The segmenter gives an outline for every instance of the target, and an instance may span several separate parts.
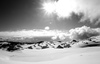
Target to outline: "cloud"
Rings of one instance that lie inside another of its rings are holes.
[[[28,30],[14,31],[10,31],[0,32],[0,37],[5,37],[3,38],[7,37],[5,38],[16,37],[29,38],[40,37],[44,36],[48,37],[47,36],[52,38],[50,39],[56,40],[57,39],[69,41],[73,39],[81,40],[90,38],[91,37],[100,35],[100,28],[92,28],[85,26],[81,26],[83,27],[78,27],[74,29],[72,29],[68,31],[61,31],[57,30],[59,31],[55,30],[48,30],[50,31],[44,30],[34,30],[36,29],[32,30]]]
[[[58,33],[58,34],[52,37],[51,39],[54,40],[58,40],[56,39],[63,40],[67,40],[65,39],[69,40],[69,38],[68,33]]]
[[[31,38],[29,39],[36,37],[51,37],[51,39],[56,40],[57,39],[64,40],[66,37],[66,33],[62,31],[56,30],[44,30],[40,29],[42,30],[35,29],[33,30],[26,30],[14,31],[10,31],[0,32],[0,37],[3,38],[1,37],[6,38],[11,38],[16,37],[14,38],[19,37],[23,39],[24,37],[24,39],[27,38]]]
[[[70,39],[74,39],[81,40],[87,39],[91,37],[100,35],[100,28],[92,28],[85,26],[81,26],[83,27],[79,27],[74,29],[69,30],[69,35]]]
[[[87,21],[87,20],[91,23],[95,23],[95,25],[99,24],[100,22],[100,0],[58,0],[56,4],[56,12],[59,17],[66,18],[70,17],[72,12],[74,12],[74,13],[79,15],[80,17],[80,14],[84,14],[83,15],[80,21],[83,22]]]
[[[0,36],[13,37],[29,37],[33,35],[34,33],[34,31],[32,30],[26,31],[28,30],[22,30],[18,31],[8,31],[0,32]]]

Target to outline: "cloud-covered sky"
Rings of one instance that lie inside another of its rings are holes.
[[[33,34],[35,28],[36,29],[44,29],[47,25],[50,29],[50,30],[54,29],[55,30],[65,30],[69,32],[70,33],[65,33],[68,35],[62,34],[64,35],[59,35],[59,38],[63,38],[63,36],[72,39],[85,39],[89,38],[93,36],[98,36],[100,33],[100,0],[57,0],[56,3],[55,8],[56,8],[53,14],[51,15],[47,15],[45,11],[41,8],[43,8],[42,4],[47,1],[47,0],[0,0],[0,36],[5,35],[11,35],[13,36],[18,35],[25,34],[29,36]],[[49,2],[54,1],[56,0],[48,0],[48,1]],[[25,29],[27,31],[22,31]],[[26,35],[21,35],[24,36]],[[55,36],[54,39],[56,38]]]
[[[79,0],[78,4],[79,3],[80,3],[79,6],[79,12],[82,12],[83,14],[83,16],[81,20],[81,21],[85,22],[83,21],[90,21],[90,23],[94,23],[96,25],[100,25],[100,7],[99,9],[100,5],[100,0]]]
[[[99,19],[100,17],[100,8],[99,10],[100,6],[100,0],[69,0],[71,1],[67,0],[59,0],[57,3],[57,12],[58,16],[63,17],[69,17],[72,12],[76,13],[76,14],[80,15],[80,13],[84,15],[83,16],[81,20],[84,22],[86,20],[90,21],[88,20],[90,19],[91,24],[92,22],[96,22],[97,25],[100,21]],[[63,5],[62,6],[62,4],[63,4]]]
[[[52,29],[67,30],[69,30],[73,28],[80,27],[85,25],[93,28],[97,28],[100,27],[100,1],[98,0],[58,0],[57,3],[56,9],[57,9],[56,13],[50,16],[46,15],[44,11],[41,9],[42,7],[43,2],[47,1],[45,0],[0,0],[0,31],[8,31],[28,29],[28,30],[35,29],[43,29],[46,27],[44,26],[49,26],[51,30]],[[47,0],[50,1],[52,0]]]
[[[6,39],[4,38],[8,39],[11,38],[9,39],[13,38],[17,38],[15,37],[22,38],[31,38],[40,37],[44,37],[48,38],[46,37],[50,38],[50,36],[52,40],[57,40],[58,39],[67,41],[74,40],[83,40],[96,36],[100,36],[100,28],[92,28],[85,26],[81,26],[83,27],[78,27],[74,29],[70,29],[69,31],[65,31],[53,30],[28,30],[14,31],[7,31],[3,32],[5,31],[1,32],[0,33],[0,38]]]

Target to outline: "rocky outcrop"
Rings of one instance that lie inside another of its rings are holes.
[[[0,42],[0,49],[5,50],[10,52],[23,50],[26,49],[43,49],[52,48],[50,47],[57,49],[69,48],[70,46],[70,44],[65,43],[67,42],[55,41],[51,41],[53,42],[47,41],[39,41],[41,42],[37,42],[33,43],[35,42],[31,43],[27,43],[15,42]]]

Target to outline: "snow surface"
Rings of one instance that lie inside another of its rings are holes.
[[[0,50],[0,64],[100,64],[100,47],[89,47],[87,48],[74,48],[58,49],[52,49],[36,50],[27,50],[27,49],[20,52],[8,52]]]

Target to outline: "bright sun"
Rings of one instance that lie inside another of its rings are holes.
[[[48,2],[44,2],[43,4],[43,8],[41,9],[46,10],[44,11],[48,14],[56,13],[59,17],[69,17],[72,12],[76,10],[77,6],[77,4],[75,0],[57,0],[59,1],[55,1],[51,2],[52,1]]]
[[[51,14],[54,13],[55,9],[56,11],[56,7],[55,2],[47,2],[43,3],[43,8],[47,14]]]

